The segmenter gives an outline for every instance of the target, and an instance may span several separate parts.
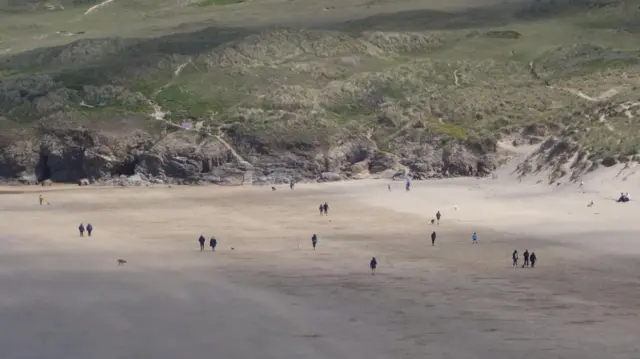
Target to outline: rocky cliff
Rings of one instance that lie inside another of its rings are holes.
[[[76,182],[83,177],[98,183],[109,183],[133,176],[136,181],[179,183],[212,183],[273,182],[405,177],[482,176],[490,173],[500,160],[498,140],[545,144],[530,160],[538,169],[556,167],[555,174],[574,176],[604,162],[634,160],[637,150],[640,61],[637,30],[627,12],[619,22],[607,22],[612,12],[625,8],[626,2],[560,1],[527,2],[453,12],[422,11],[381,15],[345,22],[287,28],[199,26],[196,31],[175,30],[144,37],[97,37],[81,31],[63,33],[72,40],[51,40],[51,45],[14,53],[10,47],[0,58],[0,178],[6,182]],[[43,2],[33,1],[28,6],[6,10],[24,17],[41,10]],[[63,2],[54,16],[65,16],[68,6],[88,6],[96,2]],[[582,161],[571,170],[559,167],[576,156]],[[36,39],[50,39],[45,33]]]
[[[3,133],[0,148],[0,176],[6,181],[33,183],[49,179],[55,182],[76,182],[84,177],[94,182],[110,183],[121,178],[136,175],[145,181],[160,183],[200,183],[239,184],[246,180],[247,173],[251,173],[254,183],[280,183],[292,181],[353,179],[370,177],[403,178],[408,175],[417,178],[481,175],[491,172],[495,144],[489,141],[471,146],[455,143],[443,146],[429,141],[398,143],[394,153],[380,150],[375,142],[359,137],[344,138],[336,145],[328,148],[318,147],[299,148],[268,146],[229,128],[222,137],[201,132],[158,127],[150,130],[144,130],[130,124],[131,119],[127,118],[117,131],[83,125],[45,121],[34,130]]]

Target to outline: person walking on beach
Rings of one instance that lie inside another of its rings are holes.
[[[215,252],[216,245],[217,247],[217,242],[216,238],[212,236],[210,240],[210,244],[209,244],[213,252],[214,250]]]
[[[516,250],[515,249],[512,255],[513,261],[513,267],[517,267],[518,265],[518,251]]]
[[[91,236],[93,229],[93,225],[92,227],[91,223],[88,223],[87,227],[86,228],[89,238]]]
[[[528,250],[524,250],[526,251],[523,254],[524,264],[523,262],[522,268],[530,266],[529,265],[530,256]]]
[[[373,276],[375,273],[375,272],[377,265],[377,261],[375,257],[372,257],[371,261],[370,262],[370,266]]]
[[[537,258],[535,254],[535,252],[531,252],[530,256],[529,259],[530,257],[531,268],[534,268]]]
[[[474,232],[472,236],[473,244],[476,244],[477,242],[478,236],[476,232]]]
[[[201,235],[198,240],[200,245],[200,250],[201,252],[204,251],[204,245],[206,240],[205,238],[201,233]]]
[[[319,210],[321,216],[323,214],[323,210],[324,208],[322,204],[319,205]]]
[[[388,186],[388,191],[391,191],[391,187],[389,183]]]
[[[434,230],[431,235],[432,246],[435,246],[436,234],[436,233]]]
[[[438,210],[436,214],[437,223],[439,226],[440,217],[441,219],[441,214],[439,210]]]
[[[318,241],[317,236],[318,235],[314,234],[312,236],[312,245],[314,250],[316,249],[317,241]]]
[[[78,228],[79,232],[81,237],[85,235],[84,234],[85,228],[83,224],[81,223]]]
[[[41,193],[39,196],[39,204],[42,205],[43,205],[44,199],[44,197]]]
[[[409,192],[410,190],[411,184],[410,179],[407,179],[406,182],[406,192]]]
[[[328,211],[329,207],[327,203],[325,202],[323,206],[324,214],[327,215],[328,215]]]

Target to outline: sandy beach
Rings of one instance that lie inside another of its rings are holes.
[[[574,183],[551,187],[532,178],[520,182],[511,177],[507,166],[497,179],[459,179],[413,182],[411,192],[404,192],[404,183],[374,180],[328,184],[300,184],[292,191],[285,185],[272,192],[269,187],[144,187],[140,188],[6,187],[0,192],[0,255],[0,346],[6,359],[29,358],[193,358],[203,356],[219,358],[368,358],[534,358],[627,359],[640,357],[640,275],[640,223],[637,202],[619,204],[612,200],[621,190],[638,194],[634,169],[614,168],[588,176],[582,189]],[[513,249],[534,251],[539,258],[535,268],[512,268],[511,255]],[[197,239],[200,234],[219,238],[217,252],[200,252]],[[93,237],[80,237],[76,228],[81,222],[95,226]],[[372,276],[367,264],[373,255],[378,259],[378,272]],[[439,226],[428,223],[438,209],[444,215]],[[318,215],[318,205],[327,201],[330,207],[328,216]],[[311,234],[319,235],[318,250],[311,250]],[[40,190],[51,205],[37,205]],[[436,246],[431,246],[429,234],[437,231]],[[479,244],[472,245],[472,232],[479,234]],[[118,257],[129,261],[125,266],[116,266]]]

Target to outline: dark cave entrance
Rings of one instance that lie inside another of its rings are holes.
[[[212,166],[211,159],[205,159],[207,160],[202,160],[202,166],[201,173],[208,173],[212,170]]]
[[[136,167],[138,163],[137,159],[135,158],[131,158],[127,159],[121,163],[113,167],[112,172],[111,170],[112,175],[117,176],[131,176],[135,174]]]
[[[49,166],[48,165],[48,156],[44,154],[40,153],[39,159],[35,169],[36,178],[38,182],[40,182],[51,178],[51,170]]]

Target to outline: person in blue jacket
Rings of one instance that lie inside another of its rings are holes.
[[[476,232],[474,232],[472,236],[473,243],[476,244],[477,242],[478,236]]]
[[[93,230],[93,226],[89,223],[86,228],[88,235],[89,236],[91,236]]]
[[[200,244],[200,251],[204,251],[204,245],[206,240],[204,236],[203,237],[202,233],[198,240]]]
[[[375,271],[377,267],[377,261],[375,257],[372,257],[371,261],[370,262],[370,266],[373,276],[375,273]]]
[[[318,239],[316,234],[313,234],[312,237],[312,245],[314,250],[315,250],[317,243]]]
[[[82,222],[78,228],[80,235],[81,236],[85,235],[84,234],[85,228],[83,224],[82,225]]]
[[[215,252],[215,248],[217,245],[217,241],[215,237],[211,237],[210,242],[210,246],[213,252],[214,250]]]

